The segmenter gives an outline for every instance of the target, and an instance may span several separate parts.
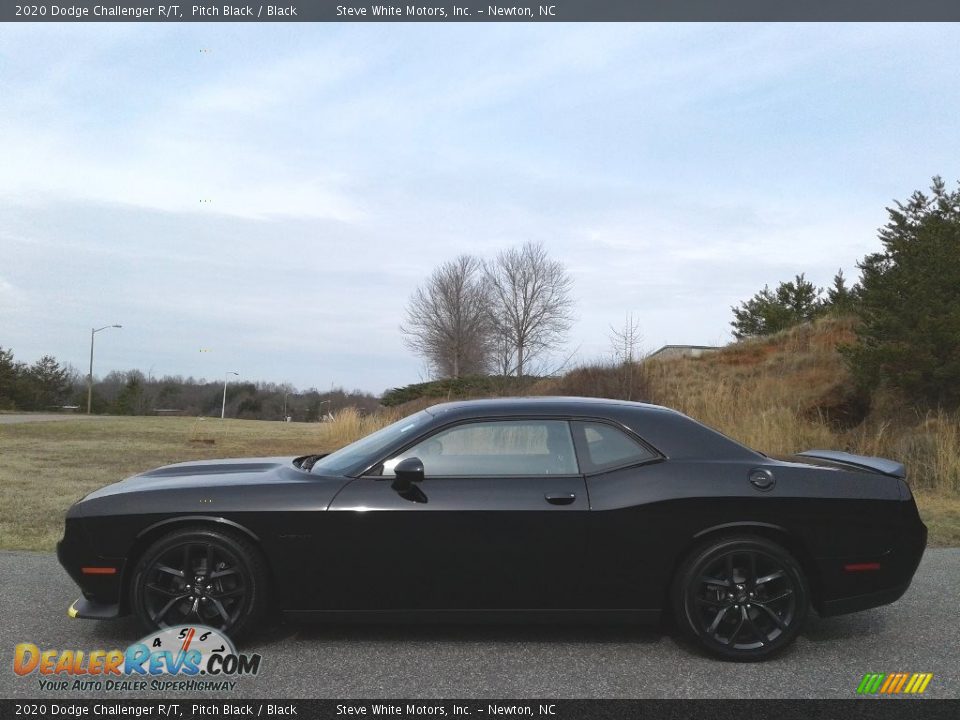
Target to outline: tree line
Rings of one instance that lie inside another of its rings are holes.
[[[857,317],[856,342],[841,349],[859,386],[868,393],[884,387],[899,391],[906,399],[926,406],[960,407],[960,189],[950,190],[939,176],[933,178],[929,193],[915,191],[906,202],[896,201],[888,210],[888,222],[878,231],[882,249],[859,260],[860,279],[849,288],[841,270],[825,293],[801,274],[771,290],[768,286],[733,309],[733,334],[739,339],[771,334],[831,312]]]
[[[167,414],[220,417],[223,400],[223,382],[179,376],[151,377],[138,370],[112,371],[93,383],[92,410],[96,414],[135,415]],[[371,412],[379,406],[379,399],[370,393],[337,389],[322,392],[314,388],[300,390],[289,384],[241,381],[228,383],[225,412],[227,417],[245,419],[282,420],[285,415],[296,421],[315,422],[346,407],[354,407],[363,412]],[[31,365],[16,360],[12,350],[0,347],[0,410],[47,411],[65,409],[87,410],[87,378],[48,354]]]
[[[408,348],[424,360],[434,377],[457,379],[472,376],[494,375],[522,377],[543,372],[546,355],[565,342],[573,320],[572,280],[562,263],[550,258],[542,244],[529,242],[518,247],[505,249],[489,261],[466,254],[441,264],[411,296],[401,328]]]
[[[16,360],[12,350],[0,347],[0,409],[27,409],[36,410],[49,409],[62,405],[78,381],[78,375],[71,367],[60,364],[54,357],[46,355],[30,365]]]

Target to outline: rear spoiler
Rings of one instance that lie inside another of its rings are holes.
[[[822,450],[809,450],[796,454],[800,456],[807,456],[831,461],[866,469],[905,480],[906,474],[906,467],[901,463],[887,459],[878,457],[864,456],[840,451]]]

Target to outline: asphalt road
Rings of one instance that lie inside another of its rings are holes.
[[[0,425],[9,424],[15,424],[31,422],[53,421],[76,420],[90,420],[99,416],[95,416],[82,414],[48,414],[42,413],[14,414],[0,413]]]
[[[960,548],[928,550],[908,595],[891,606],[844,617],[821,619],[813,614],[797,643],[780,657],[762,664],[738,664],[713,661],[682,643],[670,629],[575,626],[381,626],[303,625],[278,622],[246,641],[239,649],[263,655],[260,676],[240,679],[234,697],[405,698],[709,698],[852,697],[865,672],[931,672],[935,675],[926,692],[927,697],[960,697]],[[121,694],[39,691],[36,675],[20,678],[11,671],[14,645],[29,641],[44,649],[122,649],[142,635],[130,619],[102,622],[69,619],[64,612],[79,593],[51,554],[0,552],[0,655],[0,697],[125,697]]]

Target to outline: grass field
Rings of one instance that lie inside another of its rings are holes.
[[[63,514],[70,504],[92,490],[144,470],[174,462],[222,457],[293,455],[330,451],[396,417],[392,414],[361,418],[347,411],[333,423],[315,424],[184,418],[123,417],[0,425],[0,549],[52,550],[62,531]],[[930,545],[960,546],[960,498],[924,490],[917,495],[923,517],[930,530]]]

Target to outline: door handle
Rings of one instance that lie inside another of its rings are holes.
[[[555,505],[568,505],[573,503],[576,498],[576,494],[571,492],[572,493],[548,493],[544,496],[547,501],[548,502]]]

